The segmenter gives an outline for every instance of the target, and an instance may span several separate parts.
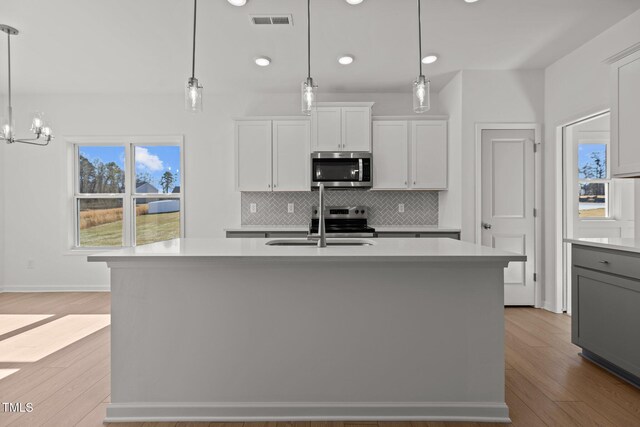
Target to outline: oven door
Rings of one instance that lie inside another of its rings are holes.
[[[350,188],[369,188],[372,186],[371,179],[371,154],[367,153],[353,153],[347,152],[327,153],[323,152],[321,153],[313,153],[311,163],[311,175],[312,188],[316,188],[322,183],[327,187]]]

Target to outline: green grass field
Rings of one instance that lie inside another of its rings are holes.
[[[136,244],[141,245],[154,242],[178,238],[180,234],[180,212],[172,212],[172,213],[140,215],[136,217]],[[80,246],[85,247],[97,247],[122,246],[122,221],[115,221],[115,222],[104,224],[83,229],[80,230]]]

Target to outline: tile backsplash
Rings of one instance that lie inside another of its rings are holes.
[[[369,207],[369,224],[374,225],[438,225],[438,193],[422,191],[326,191],[326,205],[361,205]],[[318,192],[242,192],[241,197],[241,225],[307,225],[310,219],[311,207],[318,205]],[[288,213],[288,203],[294,203],[294,213]],[[256,213],[250,213],[250,207],[252,203],[256,203]],[[404,204],[404,213],[399,213],[398,204]]]

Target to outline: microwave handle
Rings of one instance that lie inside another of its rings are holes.
[[[363,180],[363,160],[361,157],[359,160],[359,181],[362,182]]]

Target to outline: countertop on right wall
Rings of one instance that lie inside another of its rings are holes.
[[[589,238],[563,239],[567,243],[576,244],[600,248],[624,251],[631,252],[640,253],[640,239],[608,237],[609,238]]]

